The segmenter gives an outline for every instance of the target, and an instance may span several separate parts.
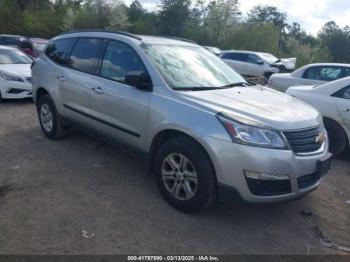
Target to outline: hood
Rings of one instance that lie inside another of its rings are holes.
[[[10,74],[18,76],[28,78],[26,77],[31,77],[31,70],[30,68],[31,64],[0,64],[0,71],[3,71]]]
[[[284,65],[286,69],[290,70],[294,70],[296,65],[296,58],[284,58],[282,59],[281,59],[277,62],[273,64],[276,65]]]
[[[267,126],[281,130],[286,130],[306,128],[320,124],[319,115],[318,111],[309,105],[293,97],[266,87],[258,86],[250,87],[238,87],[227,89],[218,90],[200,91],[181,92],[183,98],[194,103],[198,106],[213,110],[215,113],[222,112],[239,117],[244,117]]]

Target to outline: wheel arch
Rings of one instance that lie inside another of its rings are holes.
[[[189,138],[192,140],[201,147],[210,160],[212,165],[215,172],[215,177],[216,175],[216,170],[214,162],[209,153],[207,147],[203,145],[200,141],[191,135],[183,131],[182,131],[175,129],[163,129],[165,130],[161,130],[153,136],[148,156],[149,156],[149,170],[151,173],[154,169],[154,158],[158,149],[160,148],[160,146],[170,139],[176,137],[184,136]]]
[[[44,96],[45,95],[49,95],[51,94],[47,91],[48,90],[42,87],[40,87],[36,90],[35,97],[35,102],[37,103],[39,101],[40,97]]]
[[[349,136],[350,134],[348,133],[347,132],[343,126],[337,121],[329,117],[325,116],[323,118],[324,123],[326,121],[328,121],[332,123],[340,128],[344,134],[347,141],[346,140],[347,144],[346,142],[346,148],[350,148],[350,143]]]

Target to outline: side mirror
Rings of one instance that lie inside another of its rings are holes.
[[[143,71],[130,71],[125,77],[125,83],[128,85],[133,86],[140,89],[148,91],[152,91],[152,83],[151,79],[149,75]]]
[[[257,60],[256,64],[257,63],[259,65],[263,65],[265,63],[261,60]]]

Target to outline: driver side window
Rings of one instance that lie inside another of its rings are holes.
[[[129,72],[136,71],[141,71],[146,72],[145,68],[139,57],[133,49],[127,45],[120,42],[114,41],[110,41],[107,47],[104,58],[102,64],[100,76],[123,83],[125,82],[125,77]]]

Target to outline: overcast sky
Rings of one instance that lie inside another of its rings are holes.
[[[254,6],[261,4],[266,4],[275,6],[288,14],[288,22],[297,22],[301,24],[305,30],[315,35],[327,21],[333,20],[342,27],[350,24],[350,0],[239,0],[241,10],[244,14]],[[139,0],[146,9],[151,10],[157,10],[157,6],[160,0]],[[133,0],[124,0],[128,5]]]

